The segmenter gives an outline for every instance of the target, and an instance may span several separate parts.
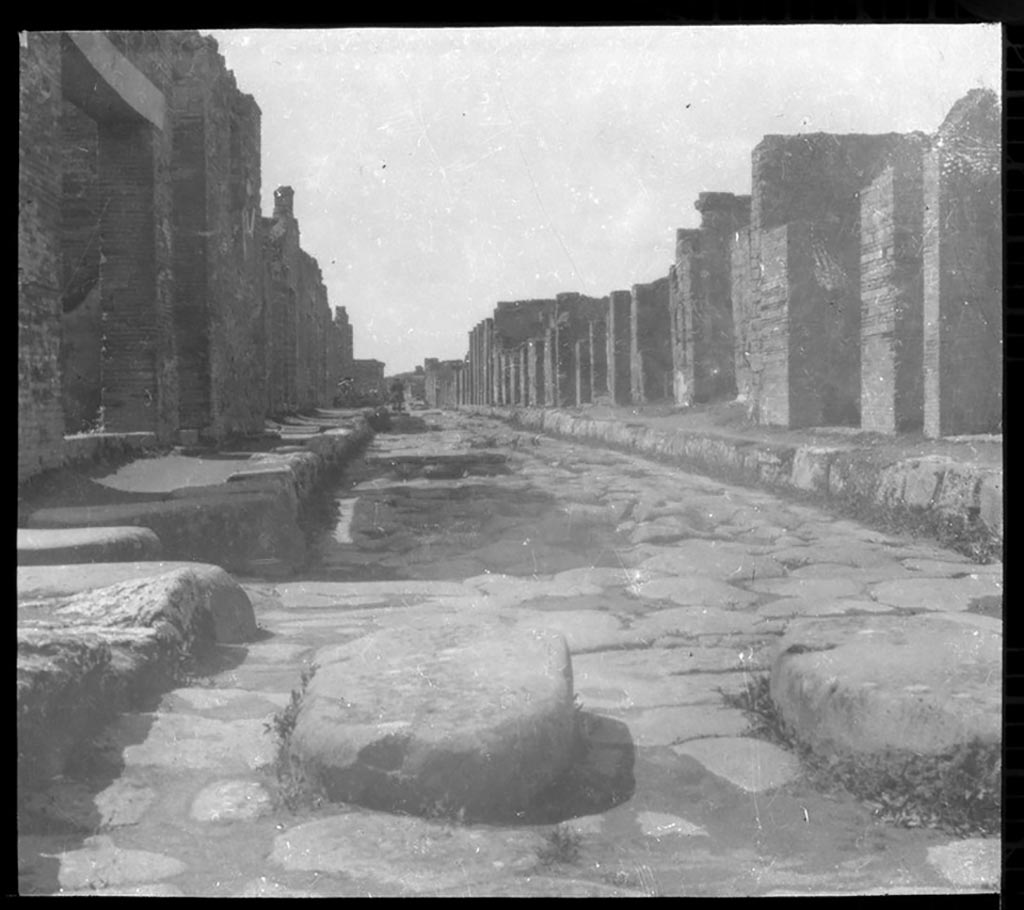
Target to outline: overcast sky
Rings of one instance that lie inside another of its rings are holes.
[[[303,248],[319,261],[332,305],[346,305],[354,330],[355,357],[382,359],[388,373],[410,370],[428,357],[461,358],[467,350],[467,331],[503,300],[551,297],[566,290],[597,296],[664,276],[673,260],[675,230],[700,224],[693,205],[700,191],[750,192],[750,152],[765,134],[934,131],[956,99],[975,86],[1000,90],[1000,26],[836,26],[237,30],[211,30],[242,91],[254,95],[262,111],[263,214],[270,215],[276,186],[292,185]]]

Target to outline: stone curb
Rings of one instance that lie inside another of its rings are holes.
[[[245,642],[258,636],[253,608],[243,589],[223,569],[210,565],[196,564],[66,596],[20,602],[17,639],[17,700],[18,788],[61,774],[75,748],[119,712],[174,680],[182,659],[207,644]]]
[[[873,451],[863,447],[828,447],[758,442],[746,439],[681,430],[665,431],[615,420],[589,418],[554,409],[463,406],[464,411],[497,418],[523,428],[569,438],[595,440],[617,449],[642,453],[739,484],[793,490],[911,526],[933,537],[942,522],[956,522],[1001,552],[1003,536],[1002,468],[979,467],[943,456],[926,456],[881,462]]]
[[[76,564],[110,562],[124,562],[159,559],[162,551],[161,542],[155,533],[148,528],[111,526],[99,528],[53,529],[17,528],[17,562],[19,566]]]
[[[305,559],[305,542],[301,524],[308,501],[327,473],[342,466],[374,435],[365,418],[355,418],[352,428],[330,430],[305,438],[300,451],[258,453],[251,458],[252,467],[233,473],[225,483],[198,487],[184,487],[146,501],[104,506],[39,509],[29,515],[26,524],[33,529],[127,526],[148,528],[158,536],[164,559],[214,562],[231,571],[287,574]]]

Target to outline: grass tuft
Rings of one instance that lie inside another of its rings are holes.
[[[538,852],[538,858],[542,866],[569,865],[577,863],[580,858],[580,849],[582,842],[582,835],[568,824],[561,824],[556,826],[549,832],[545,843]]]
[[[307,771],[291,752],[291,741],[306,689],[316,670],[314,666],[302,671],[299,688],[292,690],[289,703],[265,724],[265,730],[277,739],[277,747],[273,769],[276,782],[273,795],[276,806],[293,813],[305,809],[316,809],[325,802],[321,786]]]
[[[726,705],[744,711],[750,722],[750,734],[774,743],[799,755],[808,782],[824,792],[845,792],[867,804],[881,821],[903,827],[927,827],[947,831],[961,837],[999,835],[1001,815],[1001,744],[972,739],[940,754],[923,755],[905,750],[891,750],[880,753],[821,756],[799,741],[770,698],[770,676],[761,674],[752,678],[740,693],[721,692]]]

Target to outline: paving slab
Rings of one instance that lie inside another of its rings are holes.
[[[800,772],[800,764],[795,756],[768,742],[747,737],[716,737],[689,741],[672,747],[675,754],[693,757],[714,774],[725,779],[747,792],[762,792],[774,789],[796,778]]]
[[[934,755],[978,736],[985,742],[1001,742],[1002,622],[993,618],[964,613],[905,616],[879,616],[805,620],[792,623],[779,643],[771,674],[771,696],[777,707],[801,740],[819,751],[860,753],[895,749]]]
[[[474,818],[487,818],[518,811],[568,767],[574,736],[572,669],[564,637],[549,631],[517,629],[493,620],[453,622],[442,616],[403,625],[317,652],[315,663],[318,668],[305,693],[291,740],[292,753],[321,781],[331,799],[382,809],[425,813],[438,807]]]
[[[514,874],[528,871],[538,864],[538,853],[546,843],[540,834],[532,831],[484,827],[453,827],[413,817],[354,811],[313,821],[285,830],[275,840],[269,861],[288,871],[313,871],[343,874],[359,880],[391,886],[409,893],[422,894],[489,881],[504,874]]]
[[[636,584],[632,590],[638,596],[647,600],[665,600],[682,605],[698,605],[706,607],[727,606],[733,608],[749,605],[757,600],[757,595],[711,577],[698,574],[651,578]],[[656,568],[665,564],[660,562],[650,564]]]
[[[200,822],[226,822],[255,819],[269,813],[272,809],[270,795],[260,783],[250,780],[227,780],[208,785],[197,795],[190,808],[190,817]]]
[[[155,882],[178,875],[186,869],[185,864],[174,858],[156,852],[118,848],[107,835],[98,835],[86,839],[84,848],[62,852],[55,857],[59,862],[58,880],[61,887],[67,889],[101,888],[105,886],[119,886]]]
[[[626,724],[636,745],[648,747],[677,744],[692,739],[717,736],[739,736],[749,728],[749,720],[739,710],[713,704],[701,705],[686,705],[650,709],[617,717]]]
[[[128,526],[99,528],[17,529],[17,562],[19,566],[60,565],[87,563],[127,562],[160,559],[162,546],[157,536],[151,529]]]
[[[785,575],[786,568],[771,557],[751,554],[744,546],[730,543],[692,539],[679,541],[669,552],[647,558],[639,565],[643,569],[674,575],[714,575],[720,578],[742,579],[768,578]]]
[[[868,593],[871,598],[892,606],[919,610],[950,611],[967,610],[977,599],[1003,595],[1002,575],[972,574],[961,578],[916,578],[881,582],[868,587]]]
[[[927,856],[928,862],[952,885],[981,888],[999,887],[1001,874],[1001,840],[993,838],[970,838],[928,848]]]

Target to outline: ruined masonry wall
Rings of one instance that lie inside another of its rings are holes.
[[[923,293],[922,266],[923,184],[921,156],[891,165],[862,193],[861,266],[861,376],[861,425],[864,429],[887,433],[920,430],[923,422]]]
[[[1001,119],[996,96],[976,89],[955,105],[938,132],[934,148],[926,155],[924,167],[924,425],[927,436],[1000,432],[1002,427],[1002,368]]]
[[[50,33],[29,33],[20,51],[20,101],[18,269],[19,290],[18,483],[33,474],[61,463],[64,430],[58,362],[60,329],[60,252],[58,242],[60,219],[60,146],[51,139],[59,133],[61,109],[60,63],[60,35]]]
[[[756,312],[750,324],[750,346],[751,378],[754,402],[753,415],[759,423],[786,426],[790,420],[788,363],[789,357],[789,270],[789,228],[784,225],[760,234],[760,263],[762,268]]]
[[[99,424],[101,401],[101,368],[102,335],[99,278],[100,274],[100,215],[103,206],[98,187],[98,128],[96,122],[74,105],[64,100],[61,114],[61,137],[62,165],[60,242],[62,263],[61,274],[61,321],[60,370],[65,433],[76,433],[93,429]]]

